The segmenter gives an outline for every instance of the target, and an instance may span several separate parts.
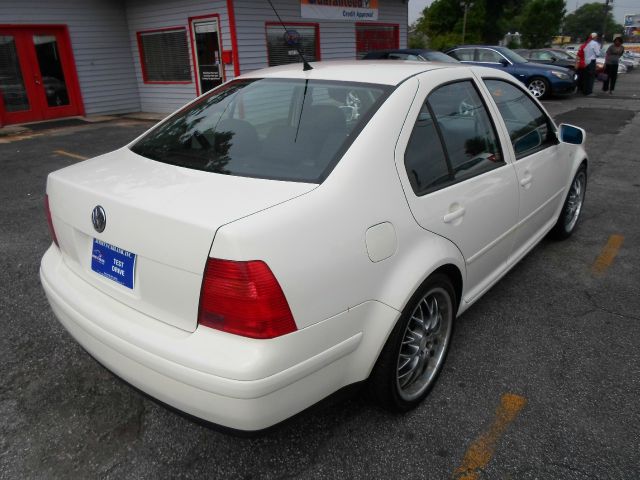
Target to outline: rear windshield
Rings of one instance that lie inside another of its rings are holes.
[[[420,54],[427,60],[432,61],[448,63],[459,63],[458,61],[450,56],[438,51],[434,51],[430,52],[424,52]]]
[[[183,167],[223,174],[314,183],[321,183],[390,91],[391,87],[358,83],[320,81],[297,79],[250,79],[228,83],[180,111],[143,137],[131,147],[133,152],[157,161]]]

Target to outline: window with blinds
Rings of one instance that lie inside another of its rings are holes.
[[[319,60],[318,55],[319,48],[317,34],[317,25],[298,25],[286,26],[286,32],[281,24],[266,24],[268,60],[268,65],[271,66],[302,62],[297,47],[299,47],[308,62]]]
[[[138,33],[138,38],[144,82],[191,82],[192,78],[187,41],[186,29],[180,29]]]

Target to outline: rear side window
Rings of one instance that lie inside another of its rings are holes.
[[[319,183],[326,177],[345,150],[387,96],[392,87],[356,83],[301,80],[295,79],[260,79],[231,82],[212,92],[179,112],[153,130],[130,148],[136,153],[157,161],[183,167],[223,174],[314,183]]]
[[[451,183],[450,171],[444,150],[433,118],[426,102],[422,107],[415,124],[405,154],[405,166],[412,188],[417,195],[421,195],[437,189]]]
[[[474,61],[474,56],[475,50],[468,48],[460,48],[448,53],[459,61]]]
[[[489,49],[478,49],[478,57],[477,62],[494,63],[500,63],[505,58],[497,52]]]
[[[411,135],[405,154],[405,166],[414,192],[419,196],[484,173],[504,165],[495,129],[484,104],[471,81],[462,81],[445,85],[433,91],[428,97],[421,110]]]
[[[492,79],[485,82],[506,124],[514,150],[517,159],[525,157],[550,146],[556,144],[555,128],[547,116],[526,93],[519,88],[505,81]]]

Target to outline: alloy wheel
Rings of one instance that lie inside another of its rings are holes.
[[[572,183],[569,191],[565,208],[565,230],[569,232],[574,228],[580,214],[584,199],[585,192],[586,176],[582,171],[577,174]]]
[[[452,329],[453,317],[453,310],[451,298],[446,290],[440,287],[434,287],[426,293],[418,303],[412,312],[403,336],[397,363],[396,378],[398,393],[403,400],[410,401],[420,397],[430,385],[435,378],[443,362]]]
[[[540,79],[534,79],[529,83],[528,87],[529,91],[533,94],[534,97],[539,98],[543,98],[547,90],[547,86],[544,80]]]

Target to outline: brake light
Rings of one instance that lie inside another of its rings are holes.
[[[288,303],[278,282],[267,264],[261,261],[234,261],[209,258],[206,265],[201,291],[198,320],[199,325],[251,338],[266,339],[277,337],[297,330]]]
[[[45,194],[45,199],[44,199],[46,214],[47,221],[50,233],[50,234],[55,245],[59,247],[59,245],[52,221],[52,217],[48,198],[48,195]]]

